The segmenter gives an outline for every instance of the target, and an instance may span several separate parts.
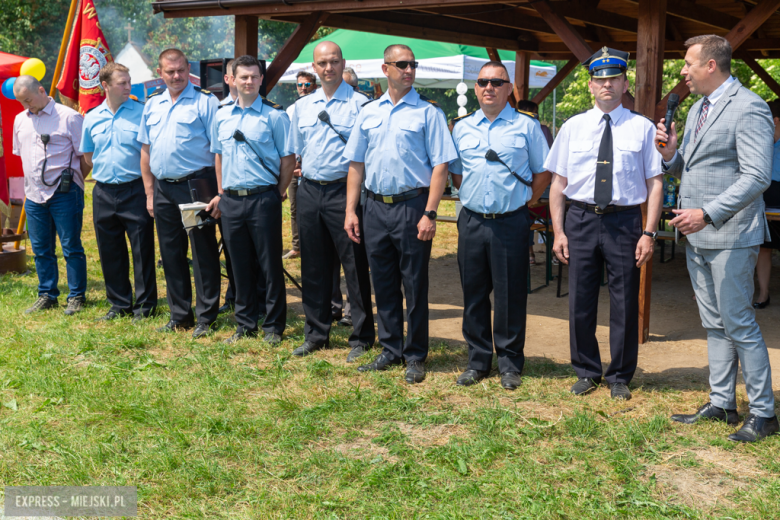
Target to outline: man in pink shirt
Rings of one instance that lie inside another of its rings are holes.
[[[70,316],[81,310],[84,304],[87,281],[86,260],[81,241],[81,234],[84,203],[83,160],[79,151],[83,119],[76,111],[54,102],[35,77],[22,75],[16,79],[13,90],[16,99],[27,109],[16,116],[13,133],[13,153],[22,159],[26,200],[25,208],[39,282],[37,301],[25,311],[26,314],[51,308],[58,307],[58,270],[55,252],[57,235],[59,236],[66,263],[69,292],[65,314]]]

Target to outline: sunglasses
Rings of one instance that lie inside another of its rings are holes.
[[[384,63],[390,65],[392,64],[399,68],[399,69],[404,70],[408,67],[415,69],[418,67],[419,63],[418,61],[396,61],[394,62],[386,62]]]
[[[487,79],[481,78],[477,79],[477,83],[480,87],[485,88],[490,84],[494,87],[498,88],[499,87],[506,83],[510,83],[510,81],[501,79]]]
[[[297,83],[297,86],[300,87],[305,87],[307,88],[311,86],[313,84],[309,82],[305,83]]]

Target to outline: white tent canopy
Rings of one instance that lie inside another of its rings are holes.
[[[455,88],[459,82],[465,82],[469,88],[473,89],[481,66],[489,60],[465,55],[457,55],[417,60],[419,64],[414,85],[418,87],[450,89]],[[380,80],[384,86],[386,79],[381,70],[383,59],[372,59],[370,60],[346,60],[346,66],[354,69],[360,79],[371,79]],[[529,88],[543,88],[556,74],[555,65],[539,66],[532,64],[530,68]],[[295,83],[297,72],[304,71],[314,73],[311,63],[293,63],[281,78],[280,82],[287,83]],[[515,62],[511,61],[502,61],[509,73],[510,78],[514,77]]]

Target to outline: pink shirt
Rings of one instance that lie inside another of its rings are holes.
[[[74,182],[84,190],[84,185],[79,158],[82,154],[78,151],[81,143],[83,117],[71,108],[55,103],[51,97],[48,105],[36,115],[26,110],[17,115],[14,122],[13,139],[13,153],[22,159],[25,193],[26,198],[37,203],[43,203],[50,199],[58,187],[60,174],[69,165],[75,171]],[[41,179],[41,173],[46,157],[45,181],[55,186],[46,186]],[[48,134],[50,139],[45,151],[41,134]]]

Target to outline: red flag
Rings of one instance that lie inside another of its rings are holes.
[[[64,60],[62,72],[57,88],[62,96],[78,106],[78,110],[82,114],[101,103],[105,96],[99,82],[99,72],[108,63],[113,61],[111,54],[102,31],[94,5],[93,0],[80,0],[76,14],[70,39]]]

